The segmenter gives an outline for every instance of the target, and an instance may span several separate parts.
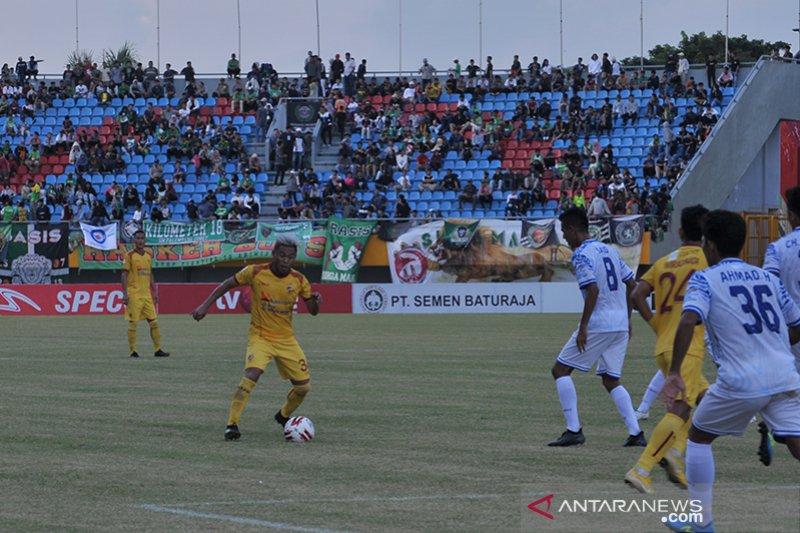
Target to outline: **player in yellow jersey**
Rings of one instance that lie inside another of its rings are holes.
[[[143,319],[148,321],[156,357],[165,357],[171,355],[162,350],[161,343],[160,329],[157,320],[156,304],[158,303],[158,294],[152,270],[153,255],[150,250],[145,249],[145,233],[141,229],[134,233],[134,249],[126,253],[123,264],[122,273],[122,282],[123,302],[125,306],[125,318],[129,322],[128,333],[128,339],[131,353],[130,357],[139,358],[136,343],[136,331],[138,322]]]
[[[702,231],[702,220],[709,211],[700,204],[682,209],[680,233],[682,245],[679,249],[658,260],[641,279],[631,296],[635,307],[656,333],[656,358],[660,371],[666,376],[670,368],[674,338],[680,322],[684,296],[689,280],[694,272],[708,268],[708,263],[701,247]],[[636,464],[625,476],[625,482],[643,493],[652,493],[651,471],[656,464],[660,464],[666,469],[670,481],[683,487],[687,487],[683,464],[688,432],[691,423],[690,414],[698,399],[708,387],[708,382],[701,372],[705,353],[703,326],[695,328],[688,355],[681,369],[681,374],[686,384],[686,393],[684,398],[667,407],[667,413],[656,426],[648,444]],[[655,291],[655,315],[651,312],[647,299]]]
[[[298,297],[303,299],[310,314],[317,316],[322,299],[320,294],[311,290],[311,286],[305,276],[291,267],[296,258],[298,243],[290,237],[282,236],[275,241],[272,260],[269,264],[248,266],[216,287],[204,302],[193,311],[192,315],[195,320],[202,320],[215,300],[237,286],[246,285],[251,287],[252,307],[244,374],[232,399],[227,426],[224,434],[225,440],[235,440],[241,437],[238,424],[251,392],[270,361],[274,360],[281,378],[290,380],[292,386],[283,405],[275,415],[275,419],[282,427],[303,401],[310,389],[309,365],[303,352],[296,340],[292,326],[293,309]]]

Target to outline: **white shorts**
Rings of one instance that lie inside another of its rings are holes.
[[[588,333],[584,352],[579,352],[576,341],[578,331],[576,330],[564,346],[556,360],[564,365],[587,373],[597,362],[596,375],[608,375],[615,378],[620,378],[629,339],[628,331],[620,332],[602,332]]]
[[[800,390],[790,391],[769,396],[743,399],[732,399],[721,397],[717,392],[714,384],[709,389],[696,409],[692,421],[693,425],[702,431],[715,435],[742,435],[755,414],[760,413],[767,425],[776,437],[800,436]]]

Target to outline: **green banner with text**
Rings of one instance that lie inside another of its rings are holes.
[[[348,220],[332,216],[328,219],[327,230],[327,240],[325,249],[321,281],[329,283],[353,283],[357,281],[360,259],[375,226],[376,221]]]

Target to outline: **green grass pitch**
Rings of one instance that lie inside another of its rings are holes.
[[[666,531],[657,512],[557,513],[551,521],[527,509],[530,502],[553,493],[554,512],[561,501],[596,499],[647,500],[621,482],[642,449],[622,448],[627,433],[610,398],[595,375],[576,374],[580,413],[587,442],[582,448],[552,449],[545,444],[563,431],[564,423],[550,371],[554,358],[578,321],[576,315],[297,316],[295,329],[311,364],[313,389],[297,414],[307,415],[316,423],[316,440],[307,444],[287,444],[272,417],[289,389],[271,367],[252,394],[240,425],[243,436],[239,442],[225,442],[222,437],[231,395],[242,374],[247,317],[211,315],[198,325],[187,316],[161,316],[160,321],[168,359],[154,359],[145,323],[139,324],[139,360],[128,359],[125,323],[121,317],[1,318],[0,328],[0,531],[394,531]],[[718,531],[779,532],[800,530],[800,465],[779,445],[771,468],[762,466],[755,455],[759,436],[753,424],[743,438],[721,438],[715,445],[717,476],[715,515]],[[637,318],[622,380],[637,405],[655,368],[652,332]],[[688,496],[654,471],[655,498],[678,500]],[[664,409],[658,401],[643,427],[648,436]]]

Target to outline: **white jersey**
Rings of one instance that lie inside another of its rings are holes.
[[[699,315],[706,328],[713,358],[719,366],[717,382],[713,386],[720,396],[739,399],[769,396],[791,390],[800,390],[800,376],[795,368],[794,357],[790,350],[787,324],[791,326],[800,325],[800,310],[792,300],[779,279],[760,268],[752,266],[738,259],[728,258],[709,268],[694,274],[689,282],[683,304],[683,312],[693,311]]]
[[[787,291],[795,303],[800,307],[800,226],[788,234],[768,246],[764,260],[763,268],[781,279]],[[797,364],[800,369],[800,343],[793,346],[793,351],[798,359]]]
[[[585,289],[592,284],[596,284],[599,290],[597,302],[589,321],[587,332],[611,332],[628,331],[629,325],[629,319],[626,287],[625,282],[633,278],[634,274],[630,268],[623,262],[615,249],[595,240],[591,239],[583,242],[574,252],[572,256],[572,262],[579,285],[585,298]]]

